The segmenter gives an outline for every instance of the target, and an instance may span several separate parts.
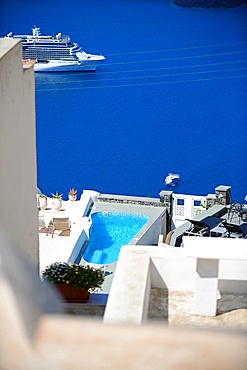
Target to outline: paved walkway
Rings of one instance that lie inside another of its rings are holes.
[[[247,333],[247,295],[243,294],[223,294],[217,298],[217,316],[213,317],[205,316],[198,316],[193,314],[194,296],[193,292],[171,291],[168,292],[163,290],[153,288],[151,294],[148,319],[154,321],[165,322],[172,327],[179,327],[202,328],[212,329],[214,328],[228,330],[235,330]]]

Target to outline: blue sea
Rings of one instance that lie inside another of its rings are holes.
[[[38,187],[49,196],[53,192],[63,193],[66,200],[69,187],[77,188],[79,194],[84,189],[92,189],[104,193],[158,197],[161,190],[166,189],[164,178],[170,172],[180,173],[181,183],[173,188],[174,192],[201,195],[212,193],[217,185],[231,185],[233,198],[243,201],[247,191],[247,128],[247,7],[227,9],[188,9],[176,7],[169,0],[52,0],[32,1],[6,0],[0,4],[0,35],[4,36],[11,31],[15,34],[30,34],[32,25],[40,26],[42,34],[67,34],[87,52],[104,55],[106,59],[94,73],[60,73],[36,75],[36,103]]]

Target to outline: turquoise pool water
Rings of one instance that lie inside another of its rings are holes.
[[[143,215],[122,213],[110,212],[105,213],[97,212],[92,215],[92,225],[89,232],[89,242],[83,256],[85,261],[98,264],[105,264],[117,262],[121,246],[129,243],[129,242],[137,233],[147,221],[148,217]]]

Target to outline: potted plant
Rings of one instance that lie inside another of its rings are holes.
[[[59,211],[62,207],[62,194],[58,194],[58,192],[55,193],[57,194],[53,194],[52,192],[53,201],[52,199],[53,208],[54,210]]]
[[[77,190],[73,188],[70,188],[69,192],[68,193],[68,197],[70,201],[76,201],[77,197]]]
[[[44,194],[39,194],[38,199],[39,208],[42,210],[45,210],[47,206],[47,196]]]
[[[92,267],[88,265],[79,265],[75,263],[56,262],[45,268],[41,275],[45,282],[47,280],[52,284],[58,289],[64,298],[66,302],[76,302],[81,303],[89,301],[90,292],[95,290],[97,288],[101,288],[105,278],[105,274],[101,269],[97,269]]]
[[[209,200],[207,199],[202,203],[199,205],[206,210],[210,208],[211,206],[211,204]]]

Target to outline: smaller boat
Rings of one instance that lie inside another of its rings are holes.
[[[180,175],[178,174],[170,173],[166,176],[165,180],[165,184],[168,185],[173,186],[177,185],[180,181]]]

